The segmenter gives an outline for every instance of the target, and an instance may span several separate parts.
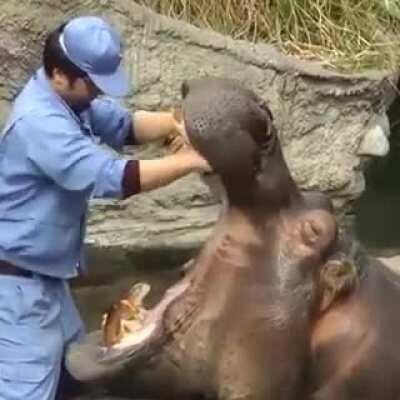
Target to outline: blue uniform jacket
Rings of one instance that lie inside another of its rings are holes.
[[[132,119],[129,112],[110,99],[95,99],[89,108],[79,114],[75,112],[53,91],[43,69],[39,69],[16,99],[12,113],[6,124],[0,142],[0,258],[33,272],[64,279],[76,276],[78,266],[83,267],[83,242],[88,201],[95,191],[97,196],[119,198],[122,193],[122,179],[126,161],[117,157],[111,152],[97,145],[96,138],[116,149],[121,148],[132,128]]]

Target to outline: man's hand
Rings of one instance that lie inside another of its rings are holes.
[[[167,112],[151,112],[138,110],[134,114],[133,119],[134,125],[133,129],[135,141],[141,144],[158,140],[164,140],[170,135],[174,136],[184,133],[184,128],[182,124],[182,118],[179,118],[179,114],[175,116],[173,111]]]
[[[175,133],[174,134],[170,134],[166,139],[164,144],[167,148],[170,154],[174,154],[180,151],[189,146],[191,146],[189,144],[182,135]]]
[[[175,154],[183,154],[190,159],[195,166],[194,171],[198,172],[203,173],[211,172],[211,167],[207,161],[193,148],[188,138],[185,128],[183,113],[181,108],[176,108],[171,112],[175,122],[175,129],[167,137],[165,141],[165,145],[166,144],[170,153]]]
[[[177,152],[176,156],[181,156],[186,158],[184,159],[188,160],[188,164],[192,165],[192,172],[207,173],[212,172],[212,169],[210,165],[207,160],[200,155],[194,148],[189,145]]]
[[[173,128],[167,136],[164,142],[164,145],[167,146],[169,152],[173,154],[190,145],[190,143],[186,133],[184,121],[182,111],[179,107],[172,110],[173,124]]]

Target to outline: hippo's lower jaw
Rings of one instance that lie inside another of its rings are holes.
[[[156,345],[164,342],[168,337],[170,332],[166,332],[165,328],[164,319],[165,313],[168,307],[177,299],[182,295],[189,286],[189,281],[184,279],[167,290],[164,296],[158,304],[152,310],[146,310],[146,316],[141,328],[129,333],[125,334],[121,341],[112,346],[107,347],[103,346],[99,346],[98,358],[98,362],[103,363],[126,362],[131,361],[135,358],[141,356],[143,352],[147,354],[159,346]]]
[[[188,279],[184,278],[179,282],[166,291],[165,295],[161,300],[153,309],[145,310],[145,318],[141,327],[132,332],[123,335],[122,339],[117,343],[111,346],[105,346],[101,339],[101,332],[97,331],[90,334],[81,342],[73,344],[67,353],[66,363],[68,370],[73,377],[81,382],[90,381],[95,381],[112,375],[129,363],[131,365],[137,360],[148,360],[167,340],[173,332],[166,328],[164,319],[169,306],[172,304],[184,294],[190,283]]]

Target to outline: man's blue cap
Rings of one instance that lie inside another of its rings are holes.
[[[130,91],[130,83],[121,65],[122,56],[121,53],[121,40],[119,34],[114,30],[102,19],[98,17],[89,16],[75,17],[66,24],[60,37],[60,45],[68,59],[87,74],[97,87],[107,95],[111,96],[120,97],[127,95]]]

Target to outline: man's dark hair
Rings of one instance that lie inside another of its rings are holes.
[[[53,75],[53,70],[56,68],[60,69],[68,78],[72,84],[77,78],[85,77],[87,74],[69,60],[65,54],[59,42],[59,38],[67,22],[66,22],[53,31],[47,36],[44,47],[43,56],[43,63],[46,74],[50,79]]]

